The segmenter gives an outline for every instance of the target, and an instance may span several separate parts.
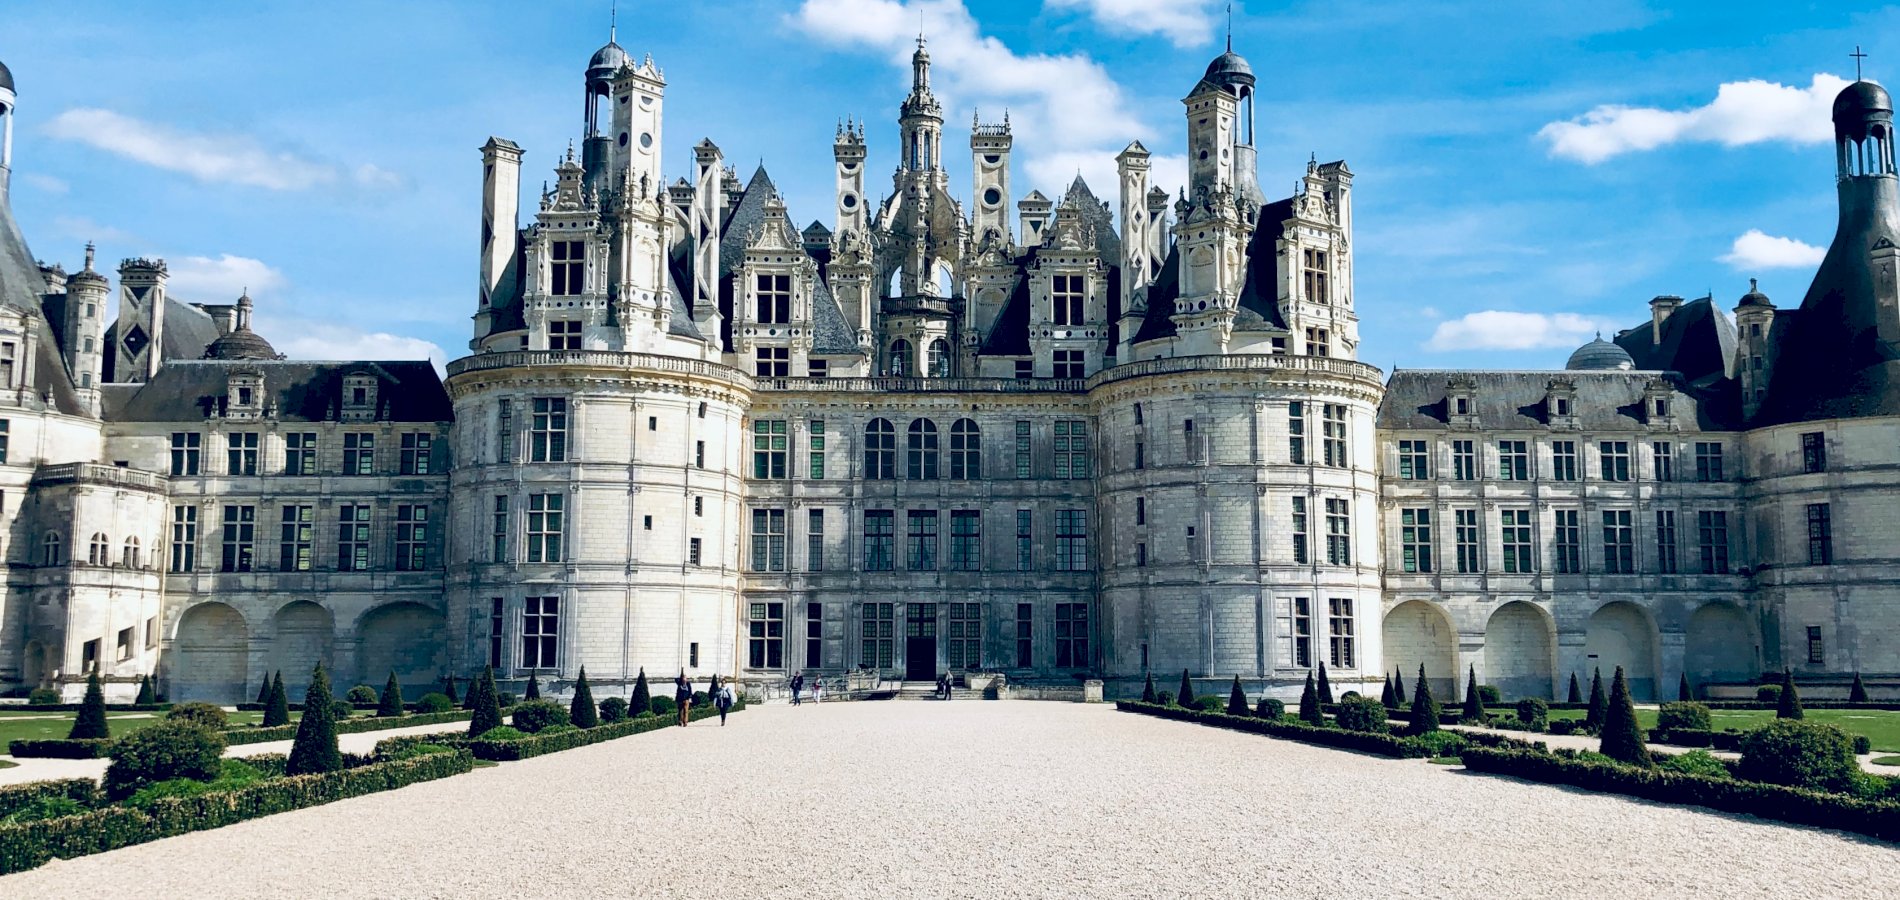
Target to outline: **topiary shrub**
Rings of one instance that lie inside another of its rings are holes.
[[[1768,703],[1778,703],[1781,691],[1780,685],[1758,685],[1755,695],[1757,702]]]
[[[227,727],[228,717],[223,709],[212,704],[201,702],[188,702],[175,705],[168,712],[166,716],[167,720],[187,722],[212,731],[218,731]]]
[[[530,736],[528,734],[513,727],[503,725],[489,730],[482,735],[482,740],[493,740],[497,741],[516,740]]]
[[[1156,702],[1157,697],[1151,672],[1145,678],[1143,691],[1141,697],[1142,702],[1148,703],[1152,703]]]
[[[1857,755],[1866,755],[1872,753],[1872,743],[1870,738],[1865,735],[1851,735],[1852,750]]]
[[[580,669],[569,711],[569,720],[577,727],[583,729],[592,728],[599,724],[598,710],[589,686],[584,666]]]
[[[113,743],[108,753],[111,760],[102,784],[109,798],[122,801],[149,784],[181,778],[209,781],[219,777],[225,743],[220,735],[187,719],[167,721],[138,730]]]
[[[1242,716],[1248,716],[1250,711],[1243,688],[1237,674],[1233,680],[1226,706],[1226,712],[1231,715]]]
[[[337,744],[336,705],[332,697],[328,676],[320,662],[314,669],[293,743],[286,765],[286,775],[300,775],[340,771],[343,767],[343,760]]]
[[[1418,758],[1435,758],[1459,755],[1468,746],[1468,742],[1464,736],[1456,732],[1437,730],[1428,733],[1406,737],[1401,740],[1401,746],[1405,751],[1404,756]]]
[[[1593,734],[1600,733],[1608,711],[1608,696],[1602,683],[1600,667],[1594,672],[1588,707],[1585,718],[1584,730]]]
[[[530,734],[538,733],[552,726],[570,724],[568,710],[556,702],[541,700],[527,700],[515,708],[510,718],[510,724],[517,729]]]
[[[1343,729],[1359,732],[1384,733],[1388,730],[1385,705],[1369,697],[1353,697],[1344,700],[1338,705],[1335,715],[1335,722]]]
[[[672,698],[664,696],[651,697],[650,706],[650,711],[657,716],[667,716],[672,715],[676,712],[677,704]]]
[[[1726,763],[1703,749],[1671,756],[1666,756],[1657,761],[1656,767],[1662,770],[1705,777],[1729,779],[1732,775]]]
[[[110,735],[101,683],[96,669],[88,675],[86,691],[67,740],[97,740],[108,739]]]
[[[1784,675],[1780,693],[1777,703],[1776,718],[1802,720],[1805,716],[1798,691],[1795,685],[1790,668],[1784,668]]]
[[[1439,730],[1440,710],[1432,695],[1422,663],[1418,671],[1417,684],[1410,710],[1410,734],[1417,736],[1425,735]]]
[[[501,708],[506,708],[511,707],[517,704],[521,699],[515,693],[504,691],[500,691],[496,693],[497,702]]]
[[[1853,789],[1860,772],[1847,734],[1837,727],[1778,718],[1773,722],[1747,732],[1741,742],[1741,758],[1737,773],[1742,779],[1831,792],[1845,792]]]
[[[1157,692],[1156,697],[1156,702],[1161,705],[1173,705],[1175,698],[1172,691],[1162,690]]]
[[[57,691],[49,688],[36,688],[30,692],[28,702],[33,705],[56,705],[60,703],[60,696]]]
[[[1615,671],[1605,719],[1602,729],[1599,752],[1622,763],[1647,768],[1653,764],[1645,742],[1645,734],[1638,724],[1622,666],[1618,666]]]
[[[332,716],[335,721],[342,721],[351,717],[355,710],[354,705],[348,701],[342,700],[334,700],[331,704]]]
[[[1175,702],[1182,707],[1195,708],[1195,694],[1186,668],[1184,668],[1181,677],[1180,685]]]
[[[1277,721],[1285,716],[1284,703],[1276,698],[1268,697],[1263,697],[1257,704],[1254,711],[1255,717]]]
[[[404,714],[404,704],[401,687],[392,669],[389,674],[382,692],[378,700],[378,708],[376,713],[377,717],[397,717]]]
[[[262,724],[266,727],[276,727],[289,724],[289,710],[286,692],[280,671],[275,674],[268,694]]]
[[[608,724],[622,721],[627,718],[628,703],[624,698],[616,697],[609,697],[599,702],[599,721]]]
[[[454,709],[455,705],[449,697],[442,693],[432,692],[420,697],[415,705],[417,712],[423,714],[431,714],[448,712]]]
[[[1576,673],[1573,671],[1570,675],[1567,697],[1567,702],[1572,704],[1581,703],[1583,699]]]
[[[1548,718],[1549,706],[1545,701],[1539,698],[1524,698],[1517,702],[1515,709],[1518,722],[1527,729],[1540,732],[1545,730],[1548,726]]]
[[[1299,702],[1298,718],[1312,726],[1325,726],[1325,720],[1318,694],[1316,680],[1313,671],[1309,670]]]
[[[262,704],[267,703],[271,689],[272,683],[270,674],[266,673],[263,677],[258,694],[256,698],[256,702]]]
[[[154,682],[152,678],[146,675],[141,675],[139,681],[139,689],[135,701],[135,705],[155,705],[157,701]]]
[[[1204,712],[1222,712],[1226,703],[1217,696],[1209,695],[1196,698],[1193,708]]]
[[[444,676],[444,687],[442,693],[448,698],[452,705],[461,703],[457,693],[456,679],[452,673]]]
[[[1665,703],[1660,706],[1658,716],[1658,728],[1666,731],[1690,730],[1707,731],[1712,730],[1712,720],[1709,708],[1699,702],[1680,702]]]
[[[1398,710],[1397,701],[1394,694],[1391,675],[1386,675],[1384,680],[1381,697],[1381,703],[1389,710]]]
[[[1402,671],[1395,671],[1393,682],[1394,698],[1398,708],[1404,708],[1408,705],[1407,694],[1403,680]]]
[[[1869,701],[1869,697],[1863,682],[1860,672],[1856,671],[1850,690],[1848,701],[1855,703],[1864,703]]]
[[[1679,677],[1678,696],[1678,701],[1689,701],[1693,700],[1693,695],[1691,686],[1688,678],[1686,672],[1682,672]]]
[[[1502,695],[1500,690],[1496,685],[1482,684],[1478,686],[1479,695],[1483,703],[1487,706],[1502,704]]]
[[[691,695],[691,702],[694,707],[703,708],[709,705],[709,695],[703,691],[694,691]]]
[[[358,684],[349,689],[344,698],[352,704],[376,704],[380,701],[378,693],[368,685]]]
[[[1468,667],[1468,682],[1461,717],[1466,723],[1475,724],[1481,724],[1488,721],[1488,715],[1475,678],[1475,663]]]
[[[1318,696],[1322,704],[1330,705],[1336,702],[1330,685],[1324,661],[1319,664],[1317,679]]]
[[[651,710],[651,697],[647,679],[643,667],[639,671],[631,696],[628,703],[629,716],[636,716]]]
[[[523,697],[525,701],[535,701],[541,698],[537,675],[531,672]]]
[[[470,689],[468,697],[472,712],[469,729],[467,733],[470,737],[480,737],[490,730],[502,726],[499,699],[496,695],[492,667],[485,667],[481,676]]]

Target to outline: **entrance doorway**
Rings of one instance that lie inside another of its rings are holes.
[[[907,605],[906,630],[906,680],[924,681],[936,679],[937,672],[937,603],[911,603]]]

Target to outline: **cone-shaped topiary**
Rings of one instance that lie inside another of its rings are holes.
[[[1573,671],[1570,676],[1567,698],[1567,703],[1581,703],[1583,700],[1578,679],[1576,673]]]
[[[285,770],[288,776],[338,771],[344,767],[337,742],[335,711],[328,677],[320,662],[315,669],[306,696],[302,713]]]
[[[458,704],[460,700],[457,693],[456,680],[452,673],[445,676],[443,694],[447,697],[451,704]]]
[[[1804,719],[1805,715],[1798,692],[1793,679],[1791,669],[1784,667],[1784,676],[1776,713],[1776,717],[1780,719]]]
[[[598,709],[590,689],[583,666],[579,672],[570,706],[570,723],[582,729],[592,728],[599,724]]]
[[[1468,669],[1468,683],[1462,711],[1462,718],[1467,722],[1484,722],[1488,717],[1478,687],[1475,677],[1475,664],[1471,664]]]
[[[541,694],[538,685],[538,679],[535,673],[531,672],[529,681],[526,688],[523,696],[525,701],[532,701],[541,699]]]
[[[1250,711],[1248,703],[1238,675],[1236,675],[1233,680],[1227,704],[1226,711],[1229,715],[1244,716],[1249,715]]]
[[[1594,675],[1585,720],[1585,728],[1592,733],[1600,733],[1605,721],[1608,699],[1601,678],[1600,668],[1596,668]]]
[[[1678,690],[1678,701],[1693,701],[1693,696],[1691,686],[1685,670],[1680,676]]]
[[[1330,685],[1324,661],[1319,663],[1317,682],[1317,687],[1320,699],[1323,704],[1332,704],[1336,702]]]
[[[270,692],[272,688],[272,681],[269,673],[266,673],[263,678],[255,702],[259,704],[268,704]]]
[[[479,680],[470,688],[468,696],[472,711],[468,733],[473,738],[502,725],[501,715],[491,667],[485,667]]]
[[[272,681],[265,708],[262,723],[265,727],[273,727],[287,725],[290,721],[287,694],[281,676],[281,671],[278,671]]]
[[[393,670],[391,670],[383,690],[379,698],[379,705],[376,713],[377,717],[398,717],[404,714],[404,704],[400,685]]]
[[[1407,698],[1407,694],[1403,680],[1402,670],[1395,670],[1393,686],[1394,699],[1400,708],[1406,707],[1408,703]]]
[[[639,670],[636,682],[629,703],[628,714],[629,718],[651,711],[651,698],[647,679],[642,666]]]
[[[1152,703],[1156,702],[1156,695],[1152,675],[1150,672],[1145,678],[1144,687],[1141,698],[1142,702],[1148,703]]]
[[[1398,710],[1398,705],[1394,693],[1391,675],[1387,675],[1384,679],[1381,698],[1381,704],[1389,711]]]
[[[95,668],[88,676],[84,697],[68,736],[68,740],[106,739],[110,737],[101,682]]]
[[[1653,764],[1644,741],[1644,734],[1638,723],[1623,669],[1619,666],[1615,671],[1607,709],[1607,717],[1601,732],[1600,752],[1620,762],[1647,768]]]
[[[1411,726],[1410,731],[1415,735],[1438,731],[1440,710],[1432,695],[1423,664],[1419,668],[1416,687],[1410,709]]]
[[[153,679],[149,676],[141,675],[140,680],[140,686],[135,701],[135,705],[152,705],[157,703]]]
[[[1868,702],[1868,695],[1862,680],[1861,674],[1857,671],[1855,674],[1850,691],[1849,702],[1861,703]]]
[[[1192,684],[1189,678],[1188,671],[1185,667],[1181,677],[1180,688],[1177,693],[1176,704],[1189,709],[1194,708],[1196,699],[1193,693]]]
[[[1299,703],[1298,718],[1309,724],[1317,726],[1323,726],[1325,722],[1313,671],[1309,670]]]

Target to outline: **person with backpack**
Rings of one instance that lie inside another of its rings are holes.
[[[727,714],[735,702],[734,694],[729,682],[720,687],[714,698],[714,702],[719,714],[721,727],[725,726]]]
[[[685,679],[683,673],[676,677],[676,687],[675,694],[678,716],[678,724],[683,727],[689,724],[689,718],[692,701],[692,691],[691,682]]]

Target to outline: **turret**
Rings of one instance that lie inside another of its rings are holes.
[[[94,389],[101,378],[102,340],[109,286],[106,278],[95,270],[95,247],[89,242],[86,247],[84,268],[68,278],[64,322],[51,324],[62,329],[66,360],[73,383],[83,391]]]
[[[0,62],[0,202],[4,202],[7,198],[10,175],[12,147],[13,116],[16,98],[14,81],[10,71],[4,64]]]
[[[1772,331],[1776,309],[1769,297],[1760,291],[1757,280],[1750,278],[1750,292],[1742,297],[1734,310],[1737,334],[1735,374],[1740,385],[1744,418],[1752,419],[1762,404],[1766,388],[1772,376]]]
[[[943,121],[941,106],[930,91],[930,59],[924,39],[920,36],[912,57],[913,73],[912,90],[902,105],[900,119],[903,161],[899,182],[901,188],[905,172],[942,174],[941,143]]]

